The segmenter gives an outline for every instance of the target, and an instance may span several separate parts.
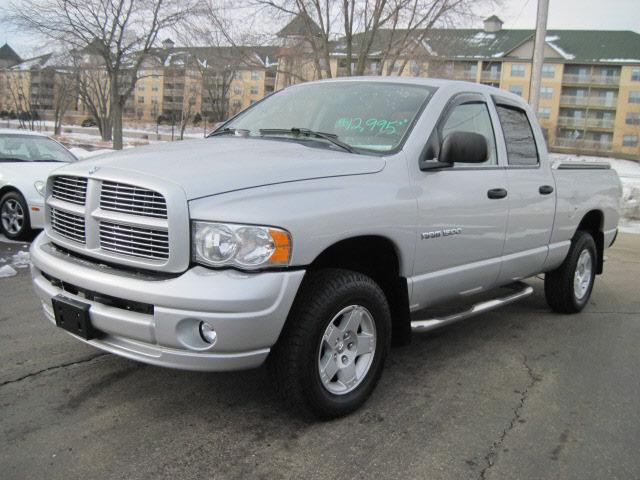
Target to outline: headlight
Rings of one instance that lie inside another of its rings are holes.
[[[46,185],[45,182],[41,181],[36,181],[34,184],[34,186],[37,192],[43,197],[45,196],[45,189]]]
[[[289,233],[283,230],[271,227],[203,222],[195,220],[192,227],[193,233],[192,237],[194,260],[201,264],[218,267],[227,266],[235,266],[242,269],[257,269],[274,266],[285,266],[289,264],[291,249],[291,241]]]

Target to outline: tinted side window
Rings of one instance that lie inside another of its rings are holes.
[[[475,102],[458,105],[452,109],[442,127],[441,134],[441,138],[443,139],[452,132],[461,131],[477,133],[483,135],[487,141],[489,155],[487,161],[479,165],[497,165],[497,160],[494,133],[488,109],[486,103]],[[456,164],[461,163],[465,162],[457,162]]]
[[[497,110],[504,134],[508,156],[508,163],[511,165],[525,165],[529,166],[538,164],[538,157],[536,144],[531,127],[526,114],[523,110],[513,107],[501,105],[496,105]]]

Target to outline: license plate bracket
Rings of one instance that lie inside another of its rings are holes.
[[[90,305],[61,295],[52,298],[52,303],[56,324],[59,327],[83,338],[89,340],[96,337],[96,332],[91,323],[89,313]]]

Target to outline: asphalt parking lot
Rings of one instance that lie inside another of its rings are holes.
[[[640,479],[640,235],[622,235],[607,254],[606,273],[598,278],[589,307],[577,316],[551,314],[545,303],[540,279],[530,280],[536,293],[522,302],[417,339],[410,346],[392,350],[383,379],[366,407],[344,419],[319,424],[303,420],[282,407],[271,388],[265,369],[227,374],[190,373],[147,366],[100,352],[77,342],[45,321],[30,285],[28,269],[19,269],[16,277],[0,278],[0,473],[2,479],[203,478],[277,478],[534,479]],[[24,246],[0,242],[0,257],[8,258]]]

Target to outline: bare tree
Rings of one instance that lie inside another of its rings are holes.
[[[401,74],[410,60],[420,57],[428,33],[435,25],[454,24],[472,16],[477,9],[496,0],[255,0],[257,4],[277,15],[290,19],[295,18],[300,31],[299,39],[311,51],[317,78],[328,78],[334,75],[331,69],[331,54],[339,53],[341,59],[340,76],[362,75],[368,73],[388,75],[392,73]]]
[[[145,57],[149,53],[157,39],[159,32],[174,26],[195,12],[196,0],[15,0],[11,2],[5,19],[17,26],[37,33],[61,43],[65,43],[78,51],[82,51],[91,45],[103,61],[109,83],[109,100],[113,131],[113,148],[122,149],[122,117],[125,103],[135,87],[140,67]]]
[[[74,52],[73,58],[74,62],[73,72],[79,100],[95,121],[103,141],[112,141],[112,126],[111,103],[110,84],[109,77],[99,61],[98,62],[90,56],[84,55]]]

